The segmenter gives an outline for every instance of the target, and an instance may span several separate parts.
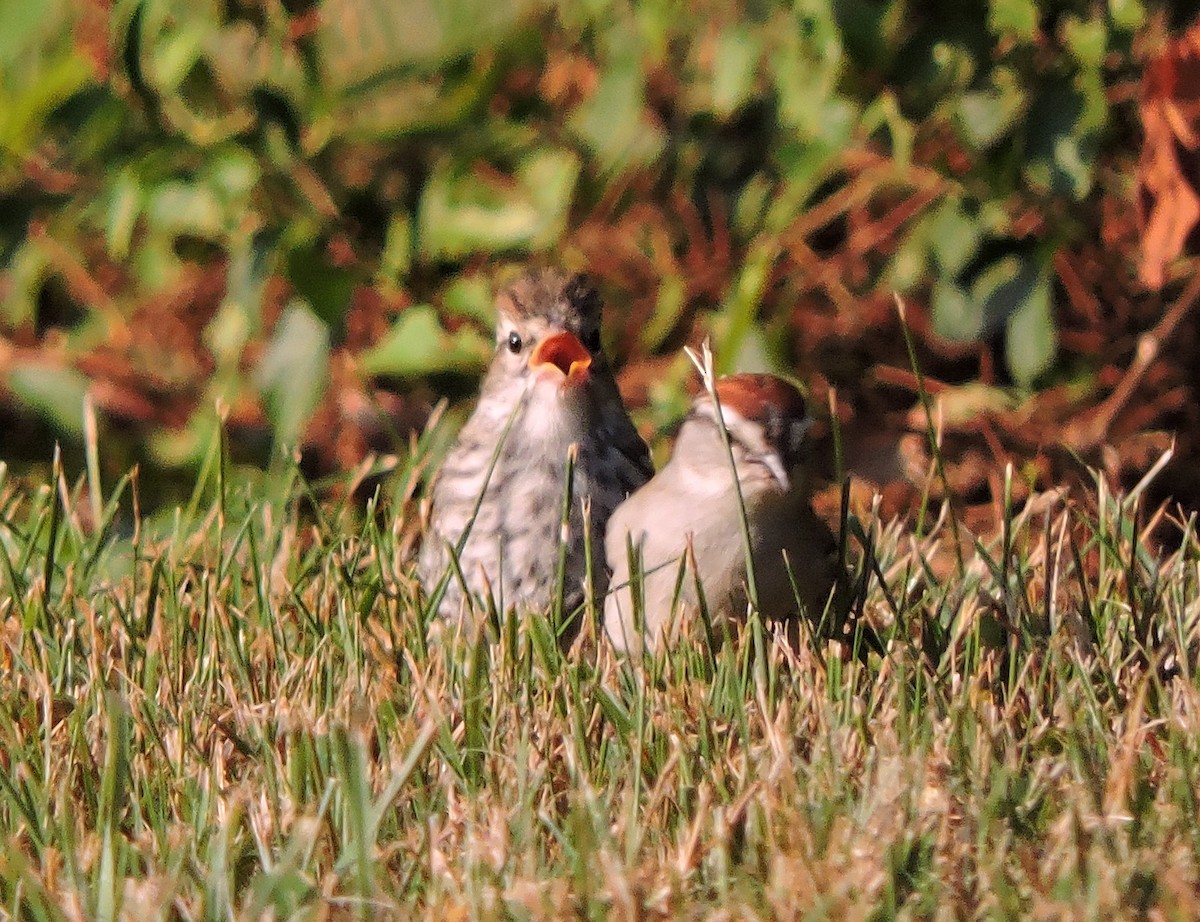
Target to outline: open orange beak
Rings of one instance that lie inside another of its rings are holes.
[[[554,369],[562,375],[564,384],[573,385],[586,381],[592,358],[589,352],[575,335],[568,331],[563,331],[552,335],[540,341],[535,348],[529,360],[531,367],[538,371]]]

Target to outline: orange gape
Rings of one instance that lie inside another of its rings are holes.
[[[567,330],[548,337],[538,344],[530,358],[530,367],[539,368],[550,366],[556,368],[562,373],[568,384],[579,383],[586,379],[592,360],[590,353],[575,335]]]

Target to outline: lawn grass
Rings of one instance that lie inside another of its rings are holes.
[[[594,615],[570,654],[559,653],[546,617],[427,626],[406,568],[417,523],[410,498],[420,465],[393,474],[394,487],[363,508],[321,499],[285,464],[264,487],[235,484],[215,455],[187,508],[141,520],[134,477],[100,492],[96,464],[74,484],[61,475],[31,490],[0,467],[0,913],[18,919],[497,918],[1193,918],[1200,914],[1200,701],[1195,670],[1200,549],[1193,525],[1140,514],[1137,495],[1038,496],[1019,512],[998,510],[995,534],[969,542],[959,571],[947,511],[934,509],[922,535],[863,519],[879,569],[868,582],[864,610],[890,640],[889,655],[862,663],[825,646],[791,650],[757,624],[714,654],[699,640],[630,668],[597,641]],[[1144,536],[1151,524],[1179,549],[1155,552]]]

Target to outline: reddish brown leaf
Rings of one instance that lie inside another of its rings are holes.
[[[1200,196],[1196,187],[1200,154],[1200,26],[1199,22],[1149,63],[1143,80],[1141,110],[1144,136],[1138,171],[1138,207],[1143,239],[1139,277],[1148,286],[1157,290],[1163,284],[1167,265],[1187,250],[1190,235],[1200,220]]]

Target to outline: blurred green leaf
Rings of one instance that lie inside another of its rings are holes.
[[[952,282],[945,279],[939,279],[934,283],[931,296],[931,312],[934,329],[943,338],[954,341],[975,341],[983,331],[983,313],[981,305],[974,301],[959,287]]]
[[[936,265],[944,277],[952,278],[960,274],[975,257],[982,238],[978,215],[970,215],[965,211],[963,201],[957,197],[947,197],[932,214],[929,237],[930,251]]]
[[[977,277],[968,293],[952,283],[941,280],[934,285],[932,302],[933,322],[938,334],[956,341],[970,341],[988,336],[1002,329],[1006,331],[1006,361],[1015,381],[1028,387],[1035,378],[1049,368],[1056,354],[1057,340],[1053,320],[1053,297],[1048,272],[1036,257],[1011,254],[992,261]]]
[[[906,16],[908,3],[904,0],[834,0],[830,4],[848,51],[853,57],[858,67],[867,68],[886,66],[892,55],[901,47],[907,22]]]
[[[186,7],[182,10],[181,21],[173,18],[167,21],[161,21],[162,29],[155,34],[156,41],[147,43],[146,50],[148,54],[146,72],[160,92],[170,93],[179,87],[199,60],[205,43],[209,35],[216,31],[212,21],[189,15]]]
[[[1072,85],[1049,86],[1033,104],[1027,118],[1028,141],[1026,154],[1025,175],[1034,188],[1079,201],[1090,191],[1098,146],[1098,132],[1107,119],[1107,105],[1103,90],[1094,77],[1090,79],[1081,73]]]
[[[1033,40],[1036,34],[1038,22],[1038,10],[1035,0],[990,0],[988,7],[988,25],[990,30],[998,35],[1010,35],[1022,41],[1029,42]]]
[[[446,311],[455,316],[475,321],[485,328],[490,327],[494,321],[492,289],[486,278],[478,275],[455,279],[442,294],[442,303]]]
[[[268,231],[252,235],[243,235],[232,241],[225,295],[217,312],[204,330],[204,339],[217,361],[219,373],[232,373],[240,366],[242,354],[247,342],[258,334],[262,318],[262,297],[265,284],[276,263],[278,234]]]
[[[774,189],[774,195],[769,198],[767,211],[762,227],[769,232],[779,232],[790,224],[811,194],[831,173],[836,165],[840,147],[817,141],[806,143],[797,142],[781,144],[776,153],[784,180],[783,187]]]
[[[776,36],[776,44],[768,60],[778,96],[780,120],[807,141],[819,139],[830,146],[841,146],[848,140],[854,126],[856,108],[849,100],[838,95],[837,88],[843,65],[840,34],[828,8],[802,17],[802,25],[795,23],[790,16],[779,16],[776,21],[780,31]]]
[[[930,216],[926,215],[915,221],[908,234],[898,239],[896,251],[890,262],[888,274],[891,290],[904,295],[927,279],[930,267],[930,257],[933,247],[932,240],[933,236],[931,228],[934,222]]]
[[[1000,200],[990,199],[979,203],[978,212],[976,219],[981,237],[986,238],[1000,239],[1011,236],[1012,222],[1012,217],[1004,201]]]
[[[198,175],[199,183],[213,192],[215,198],[227,209],[243,207],[262,179],[262,170],[258,161],[252,152],[237,144],[226,144],[214,150],[206,156],[203,168]]]
[[[502,0],[493,3],[480,0],[416,0],[399,4],[385,0],[329,0],[322,7],[321,23],[315,47],[323,85],[334,103],[332,128],[362,137],[393,137],[425,130],[458,126],[484,103],[495,79],[495,56],[480,54],[465,67],[437,73],[437,69],[462,57],[507,43],[532,4],[526,0]]]
[[[424,78],[396,79],[345,91],[324,130],[332,135],[331,140],[366,140],[402,137],[424,131],[447,130],[462,130],[486,102],[496,76],[490,62],[478,62],[461,76],[452,76],[440,83]]]
[[[593,95],[576,110],[568,124],[594,154],[605,172],[620,172],[633,167],[648,165],[657,159],[665,149],[666,139],[662,129],[646,120],[644,112],[644,77],[635,49],[626,49],[608,64]]]
[[[499,44],[531,5],[523,0],[406,0],[400,4],[390,0],[325,0],[321,9],[321,26],[317,35],[317,48],[325,82],[334,92],[372,82],[413,66],[431,68],[478,49]]]
[[[986,413],[997,414],[1012,410],[1016,402],[1011,394],[1002,388],[989,386],[978,382],[972,382],[962,385],[948,387],[938,394],[939,417],[947,427],[956,427],[964,425]]]
[[[9,372],[7,385],[24,406],[44,417],[62,432],[73,437],[81,437],[83,420],[83,401],[88,388],[88,380],[73,368],[55,367],[37,363],[21,361],[13,364]]]
[[[1071,53],[1082,66],[1089,68],[1100,68],[1107,50],[1108,40],[1108,28],[1103,18],[1095,18],[1084,20],[1072,14],[1068,14],[1063,18],[1062,29],[1065,43]]]
[[[410,270],[413,258],[413,232],[411,216],[406,212],[398,212],[390,216],[380,259],[379,275],[380,279],[393,284],[405,276]]]
[[[42,135],[45,121],[50,114],[93,80],[92,66],[81,56],[71,53],[66,56],[41,62],[36,78],[21,86],[11,85],[5,74],[0,74],[0,90],[3,94],[3,102],[0,106],[0,150],[7,156],[19,159],[27,155]]]
[[[931,36],[927,52],[912,68],[913,72],[906,94],[910,106],[915,105],[918,112],[933,112],[942,108],[952,108],[959,95],[972,86],[977,70],[977,63],[970,49],[952,34]]]
[[[911,165],[915,131],[913,124],[905,117],[894,95],[889,91],[884,91],[862,113],[860,120],[861,131],[869,135],[881,127],[887,128],[889,145],[897,170],[904,171]]]
[[[328,326],[301,300],[297,299],[288,304],[278,322],[273,335],[260,361],[255,375],[258,386],[263,395],[268,415],[273,425],[277,445],[294,446],[300,441],[307,423],[322,397],[327,386],[330,339]]]
[[[306,898],[311,895],[312,885],[308,874],[299,870],[294,866],[300,862],[289,855],[290,860],[285,864],[277,865],[253,877],[250,889],[250,915],[262,917],[291,918],[301,916]]]
[[[750,370],[737,363],[742,357],[760,355],[764,352],[761,331],[755,321],[770,277],[771,268],[776,255],[776,246],[771,242],[758,240],[746,256],[743,266],[733,286],[726,296],[719,318],[721,322],[716,332],[714,352],[719,373],[728,373],[736,369]]]
[[[143,192],[139,179],[132,170],[124,169],[116,178],[110,190],[108,204],[106,209],[105,236],[108,253],[115,259],[124,259],[129,255],[137,220],[142,210]]]
[[[753,90],[756,72],[762,51],[758,38],[744,25],[736,25],[725,28],[718,37],[714,57],[712,84],[713,108],[720,117],[727,117],[745,102]]]
[[[760,171],[756,173],[744,184],[736,202],[733,217],[734,228],[743,239],[749,238],[757,231],[761,224],[775,185],[765,173]]]
[[[5,268],[4,285],[0,286],[0,318],[7,329],[33,328],[37,320],[39,298],[42,287],[50,273],[49,261],[42,243],[36,239],[24,241],[18,248]]]
[[[670,275],[662,279],[658,288],[655,310],[650,320],[642,330],[640,339],[644,348],[652,350],[659,346],[678,321],[686,305],[686,297],[687,285],[683,278],[676,275]]]
[[[204,330],[204,342],[213,353],[219,366],[228,371],[240,364],[241,354],[253,331],[249,317],[240,300],[226,299]]]
[[[992,72],[992,88],[964,93],[959,99],[956,113],[956,123],[963,138],[976,149],[988,149],[1010,133],[1026,104],[1026,95],[1016,75],[1007,68],[999,67]]]
[[[1024,296],[1008,318],[1005,355],[1008,368],[1014,379],[1023,386],[1030,387],[1036,378],[1050,368],[1056,355],[1058,340],[1054,321],[1052,285],[1046,272],[1037,274]]]
[[[1041,275],[1041,268],[1034,260],[1010,254],[992,261],[976,277],[971,287],[971,299],[982,308],[982,327],[978,335],[987,336],[999,331],[1019,309],[1033,297]]]
[[[777,373],[784,370],[776,355],[774,355],[767,337],[760,326],[756,325],[748,330],[739,342],[738,347],[727,367],[731,371],[735,369],[742,372],[753,373]]]
[[[416,305],[407,309],[385,337],[372,349],[362,356],[362,366],[367,373],[405,378],[441,373],[476,374],[485,367],[493,350],[492,343],[471,327],[464,327],[453,333],[448,333],[440,326],[436,311],[429,305]]]
[[[568,151],[543,150],[523,158],[510,182],[476,169],[467,170],[447,158],[436,168],[423,189],[418,215],[420,252],[428,260],[460,258],[474,252],[497,253],[513,250],[537,250],[549,246],[563,231],[580,166],[577,156]]]
[[[350,303],[356,282],[355,276],[352,270],[331,264],[327,254],[321,246],[297,248],[288,253],[286,260],[287,277],[299,295],[306,300],[318,317],[330,328],[339,328]]]
[[[48,18],[51,29],[55,26],[44,4],[32,3],[9,2],[0,4],[0,72],[7,73],[24,53],[37,43],[39,29],[46,29]]]
[[[225,215],[213,190],[207,186],[177,181],[170,181],[156,187],[150,194],[146,209],[148,221],[152,231],[170,237],[186,234],[209,239],[218,239],[225,229]]]
[[[148,440],[148,453],[155,463],[170,468],[202,465],[206,455],[212,451],[221,424],[215,411],[213,403],[208,403],[192,413],[183,428],[161,428],[152,432]]]
[[[531,245],[536,249],[546,248],[565,232],[566,221],[581,168],[579,158],[573,151],[546,149],[532,153],[521,160],[516,171],[517,182],[527,192],[539,215],[540,225],[532,236]]]
[[[1132,31],[1142,26],[1146,18],[1145,8],[1141,0],[1109,0],[1108,9],[1114,25],[1123,30]]]

